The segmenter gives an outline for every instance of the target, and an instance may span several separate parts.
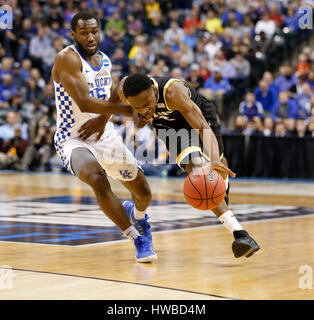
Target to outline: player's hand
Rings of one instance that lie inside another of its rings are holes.
[[[234,178],[237,175],[232,171],[224,164],[220,161],[214,161],[216,162],[212,162],[209,166],[210,168],[215,170],[219,172],[224,180],[226,180],[227,176],[229,175]]]
[[[141,128],[142,128],[150,121],[148,120],[141,114],[134,112],[133,111],[133,116],[136,127]]]
[[[108,116],[101,115],[99,116],[91,119],[87,121],[82,125],[78,131],[80,139],[85,140],[87,139],[96,133],[97,133],[96,140],[97,141],[100,139],[104,132],[105,127],[109,118],[110,118],[110,115]]]

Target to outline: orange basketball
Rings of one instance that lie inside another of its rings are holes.
[[[225,182],[222,177],[217,171],[206,168],[197,168],[192,171],[187,177],[184,183],[183,188],[184,195],[187,202],[193,207],[200,210],[209,210],[214,208],[222,202],[225,196],[226,192]]]

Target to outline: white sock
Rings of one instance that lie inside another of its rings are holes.
[[[231,210],[228,210],[220,216],[217,218],[219,219],[221,223],[223,223],[226,228],[233,234],[233,231],[242,230],[244,230],[243,229],[239,223]]]
[[[134,205],[134,215],[135,219],[139,220],[144,218],[145,216],[145,211],[139,211]]]
[[[124,235],[125,235],[131,240],[133,240],[140,236],[139,231],[138,233],[138,229],[137,231],[136,229],[133,225],[126,229],[127,230],[122,231]]]

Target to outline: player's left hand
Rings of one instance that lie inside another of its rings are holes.
[[[100,139],[104,132],[105,127],[110,116],[107,116],[101,115],[99,116],[91,119],[87,121],[82,125],[78,131],[80,139],[85,140],[87,139],[96,133],[97,133],[96,140],[97,141]]]

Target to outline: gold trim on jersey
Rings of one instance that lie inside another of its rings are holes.
[[[153,78],[152,77],[150,78],[153,82],[153,83],[157,90],[158,90],[158,85],[157,81]]]
[[[200,152],[205,159],[209,162],[210,162],[210,160],[207,154],[204,153],[200,147],[192,146],[189,147],[185,149],[177,156],[176,161],[177,165],[180,167],[181,167],[180,162],[181,164],[182,159],[191,153],[196,151]],[[220,157],[220,159],[222,159],[224,155],[223,152]]]
[[[191,99],[191,92],[189,88],[185,82],[179,79],[173,78],[168,80],[164,87],[163,93],[165,104],[167,109],[173,111],[167,104],[166,97],[166,91],[172,82],[177,81],[181,82],[186,86],[189,91],[189,96]]]
[[[200,147],[193,146],[189,147],[185,149],[178,155],[176,159],[176,162],[181,168],[180,163],[182,160],[182,158],[186,157],[188,155],[193,152],[197,151],[201,153],[202,153],[202,151]]]

